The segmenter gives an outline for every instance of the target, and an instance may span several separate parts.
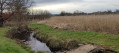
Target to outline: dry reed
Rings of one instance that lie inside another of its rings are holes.
[[[100,32],[106,33],[119,34],[119,15],[118,14],[116,15],[89,15],[75,16],[55,16],[47,20],[40,21],[39,23],[41,24],[45,24],[57,29],[73,30],[85,31],[89,31]]]

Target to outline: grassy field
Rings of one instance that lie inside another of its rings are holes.
[[[32,23],[33,24],[29,27],[36,29],[36,32],[41,33],[41,32],[47,35],[53,36],[58,39],[72,39],[76,40],[80,43],[83,43],[88,42],[97,44],[106,46],[111,48],[112,49],[113,49],[119,52],[119,35],[105,34],[95,32],[81,31],[75,31],[61,30],[54,29],[46,25],[42,24]]]
[[[84,31],[88,31],[99,32],[106,33],[119,34],[119,14],[113,15],[114,14],[110,15],[88,15],[74,16],[53,16],[52,18],[45,20],[39,22],[39,23],[48,25],[54,28],[62,29],[69,30],[73,30]]]
[[[0,53],[32,53],[29,51],[27,51],[27,49],[20,48],[22,47],[18,44],[16,44],[16,41],[10,39],[5,37],[6,33],[10,28],[8,27],[3,27],[5,28],[0,28]]]

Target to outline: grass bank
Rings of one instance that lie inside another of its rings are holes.
[[[51,36],[55,37],[55,38],[64,40],[69,39],[77,40],[79,43],[83,43],[88,42],[97,44],[106,46],[111,48],[112,49],[113,49],[119,52],[119,35],[105,34],[95,32],[81,31],[73,31],[61,30],[57,30],[50,27],[46,25],[42,24],[32,23],[30,27],[36,29],[36,32],[40,35],[39,33],[41,33]]]
[[[0,53],[32,53],[30,51],[26,51],[30,49],[26,47],[26,49],[23,49],[20,45],[16,43],[16,41],[10,39],[5,37],[6,33],[10,28],[8,27],[3,27],[5,28],[0,28]]]

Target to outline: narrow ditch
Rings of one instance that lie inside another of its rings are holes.
[[[33,38],[34,32],[33,32],[30,34],[29,41],[24,42],[26,46],[27,44],[34,52],[38,52],[41,51],[51,53],[51,52],[50,48],[46,45],[47,44],[40,41],[34,37]]]

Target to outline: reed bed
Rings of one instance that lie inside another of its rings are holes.
[[[38,22],[41,24],[45,24],[50,26],[56,29],[72,30],[85,31],[87,31],[100,32],[104,33],[119,34],[119,15],[118,14],[114,15],[110,14],[111,15],[88,15],[74,16],[53,16],[52,18]]]

